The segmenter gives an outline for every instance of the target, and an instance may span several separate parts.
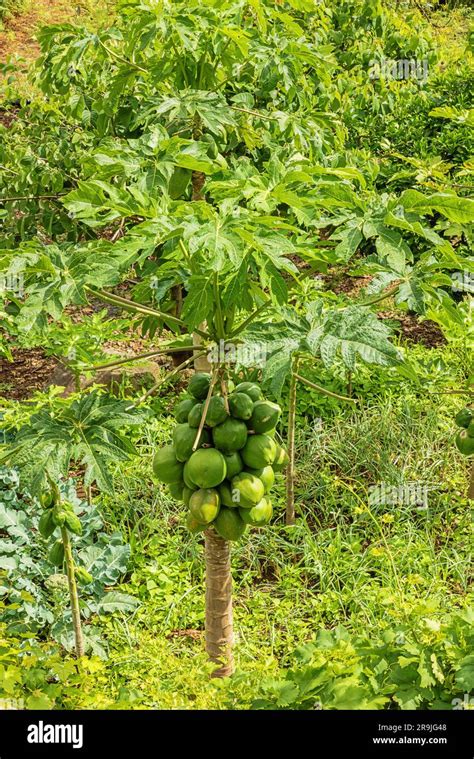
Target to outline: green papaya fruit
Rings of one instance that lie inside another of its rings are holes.
[[[178,461],[183,463],[189,459],[193,452],[193,448],[197,434],[197,430],[187,424],[178,424],[173,431],[173,443],[175,455]],[[201,448],[205,443],[209,443],[210,438],[208,430],[203,429],[201,432],[198,444],[198,448]]]
[[[75,571],[75,575],[79,583],[83,585],[90,584],[93,580],[93,576],[83,567],[75,566],[74,571]]]
[[[51,548],[48,555],[49,560],[54,566],[61,567],[64,561],[64,547],[62,541],[58,540]]]
[[[219,486],[218,490],[220,498],[222,504],[229,508],[238,508],[239,504],[238,500],[233,500],[233,494],[231,482],[227,479]]]
[[[185,506],[189,506],[190,497],[197,489],[196,487],[190,488],[189,487],[185,485],[183,488],[182,493],[182,500]]]
[[[258,504],[249,509],[239,508],[239,515],[246,524],[254,526],[262,526],[269,523],[272,516],[273,510],[271,502],[268,498],[264,497]]]
[[[189,413],[188,418],[188,425],[193,428],[197,429],[200,425],[201,419],[203,413],[204,407],[204,403],[196,403],[193,407]]]
[[[65,525],[69,531],[77,535],[82,535],[82,525],[79,518],[75,514],[68,511],[65,517]]]
[[[470,456],[474,455],[474,437],[470,437],[466,429],[462,429],[457,435],[455,439],[455,442],[458,449],[464,456]]]
[[[65,524],[67,511],[59,504],[57,504],[53,507],[52,514],[52,519],[56,527],[63,527]]]
[[[226,464],[226,475],[227,479],[231,480],[236,474],[240,473],[243,469],[243,464],[242,459],[238,451],[235,451],[229,454],[223,454]]]
[[[276,446],[276,454],[272,466],[275,472],[279,472],[287,468],[289,462],[289,458],[287,453],[285,449],[277,443]]]
[[[174,410],[174,414],[175,418],[178,423],[187,423],[189,414],[195,405],[195,400],[190,398],[189,399],[185,399],[178,403]]]
[[[184,481],[181,481],[176,483],[170,483],[168,486],[168,491],[173,499],[177,501],[182,501],[183,499]]]
[[[250,382],[242,382],[236,386],[235,391],[237,393],[245,393],[255,402],[263,398],[263,394],[260,388],[256,383]]]
[[[272,466],[268,465],[266,467],[258,469],[247,469],[248,472],[259,478],[262,482],[265,490],[265,494],[268,493],[273,486],[275,481],[275,474]]]
[[[183,480],[183,472],[184,464],[178,461],[175,455],[174,447],[170,444],[159,449],[156,453],[153,460],[153,470],[155,475],[159,481],[169,484]]]
[[[186,526],[190,532],[194,533],[198,533],[206,529],[207,529],[207,524],[203,524],[198,521],[189,511],[186,516]]]
[[[52,492],[49,492],[41,494],[40,499],[41,505],[46,509],[52,508],[54,504],[54,496]]]
[[[245,508],[250,508],[257,504],[264,496],[265,490],[262,482],[258,477],[248,472],[244,471],[234,477],[231,482],[233,501],[239,506]]]
[[[245,445],[241,452],[241,455],[245,465],[252,469],[260,469],[273,464],[277,451],[277,445],[274,439],[267,435],[263,434],[249,435]]]
[[[183,480],[185,484],[186,487],[194,491],[198,489],[198,485],[191,479],[189,472],[189,459],[184,466],[183,473]]]
[[[221,424],[213,428],[212,432],[212,436],[215,447],[224,453],[228,454],[242,449],[246,443],[247,439],[248,431],[244,422],[233,418],[229,418]]]
[[[232,417],[246,421],[251,418],[254,404],[250,396],[243,392],[237,392],[229,396],[229,407]]]
[[[235,541],[241,538],[245,531],[246,526],[241,518],[237,509],[227,508],[223,505],[213,523],[213,525],[218,534],[225,540],[231,541]]]
[[[224,398],[221,396],[216,395],[211,398],[208,406],[205,423],[212,428],[224,422],[229,415],[226,409]]]
[[[252,414],[249,425],[258,434],[263,434],[275,428],[281,414],[281,409],[279,405],[266,400],[261,400],[254,403]]]
[[[195,398],[199,400],[203,400],[207,396],[209,389],[211,377],[209,373],[197,372],[191,376],[188,386],[188,392]]]
[[[455,417],[455,422],[457,426],[467,429],[474,418],[474,410],[466,407],[458,412]]]
[[[53,519],[52,509],[46,509],[42,514],[39,521],[39,526],[38,528],[41,535],[46,539],[50,537],[56,529],[56,525]]]
[[[217,490],[210,488],[196,490],[190,497],[189,508],[191,514],[200,524],[209,524],[218,516],[220,505],[220,498]]]
[[[217,486],[226,478],[226,464],[222,453],[214,448],[206,448],[194,452],[187,463],[187,474],[192,482],[194,482],[201,488],[212,488]]]

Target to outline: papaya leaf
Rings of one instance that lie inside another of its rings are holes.
[[[344,309],[330,311],[323,315],[322,322],[312,327],[307,337],[307,341],[311,352],[315,355],[320,355],[325,365],[330,368],[336,363],[339,354],[348,369],[354,370],[357,356],[368,363],[387,365],[400,363],[402,359],[398,351],[389,340],[390,331],[377,317],[370,309],[358,306],[350,306]]]
[[[110,472],[110,465],[129,458],[137,452],[125,433],[123,428],[140,425],[147,415],[131,408],[123,401],[112,400],[95,390],[66,406],[62,404],[47,410],[43,409],[31,416],[28,423],[22,427],[16,436],[14,446],[0,457],[0,461],[8,461],[19,470],[22,484],[33,494],[39,494],[47,482],[48,476],[56,482],[67,476],[72,465],[81,465],[85,467],[84,483],[88,485],[96,482],[100,490],[113,493],[113,482]]]

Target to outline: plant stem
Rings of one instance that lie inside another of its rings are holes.
[[[474,500],[474,462],[473,460],[471,467],[470,478],[468,490],[467,495],[468,499],[473,500]]]
[[[138,304],[130,300],[102,290],[97,291],[86,285],[84,289],[96,297],[114,305],[120,306],[125,310],[130,310],[135,312],[153,316],[160,319],[173,323],[181,327],[186,328],[186,324],[179,318],[167,313],[149,307],[144,305]],[[193,330],[203,337],[207,339],[211,337],[207,332],[197,329]]]
[[[295,503],[294,492],[295,470],[295,437],[296,415],[297,377],[297,373],[299,360],[296,356],[293,362],[290,384],[288,421],[288,450],[289,462],[287,467],[286,488],[286,525],[295,525]]]
[[[72,617],[76,652],[78,659],[84,655],[84,643],[81,624],[79,601],[74,568],[74,563],[70,539],[68,531],[65,527],[61,527],[61,533],[64,550],[64,554],[68,580]]]
[[[191,270],[193,269],[192,262],[192,257],[191,257],[189,252],[184,244],[183,240],[180,237],[179,244],[179,245],[183,253],[183,254],[190,266]]]
[[[218,665],[217,669],[212,673],[212,677],[224,677],[229,676],[234,672],[233,651],[234,638],[233,633],[232,584],[230,553],[230,543],[222,539],[210,526],[205,532],[205,626],[206,650],[211,661]],[[195,361],[195,371],[210,371],[211,367],[206,356],[201,362]]]
[[[263,114],[253,110],[230,105],[229,107],[233,110],[251,115],[264,120],[272,120],[276,121],[279,119],[276,117],[265,114]]]
[[[228,395],[228,388],[227,383],[224,376],[222,374],[221,376],[220,382],[221,388],[222,396],[224,400],[224,406],[226,411],[230,416],[230,411]]]
[[[213,287],[216,310],[217,325],[218,339],[224,339],[225,333],[225,329],[222,311],[220,294],[219,291],[219,286],[218,273],[215,271],[213,281]]]
[[[95,290],[86,285],[84,289],[100,299],[115,305],[121,306],[125,308],[129,308],[138,312],[153,316],[162,319],[166,318],[170,321],[183,326],[182,320],[170,314],[165,313],[145,305],[136,303],[130,300],[109,292],[102,290]]]
[[[335,398],[339,400],[345,401],[356,404],[357,402],[355,399],[342,395],[335,393],[324,388],[310,381],[303,377],[297,374],[295,376],[297,380],[307,385],[313,389],[329,397]]]
[[[67,194],[64,192],[62,193],[53,194],[49,195],[17,196],[12,197],[0,198],[0,203],[19,201],[39,200],[56,199]]]
[[[169,353],[178,353],[190,351],[200,347],[195,345],[185,345],[181,346],[171,346],[167,348],[159,349],[147,353],[134,355],[134,356],[121,359],[102,364],[94,365],[84,368],[83,371],[92,371],[115,367],[136,361],[160,355],[165,355]]]
[[[229,339],[231,339],[235,337],[247,328],[260,314],[262,312],[271,304],[271,300],[269,298],[251,314],[230,334]]]
[[[356,304],[362,306],[373,305],[382,301],[390,297],[396,293],[399,289],[401,283],[398,284],[389,289],[386,293],[380,294],[360,303]]]
[[[209,363],[207,357],[208,349],[202,350],[201,339],[200,334],[196,332],[193,333],[194,347],[194,367],[196,371],[208,372],[209,368]],[[201,326],[205,327],[205,321]]]
[[[352,382],[352,373],[349,369],[347,376],[347,394],[349,398],[350,396],[351,398],[353,389]]]
[[[114,51],[109,48],[99,39],[99,43],[106,52],[117,60],[125,64],[129,67],[133,68],[144,73],[148,73],[148,71],[132,61],[125,58],[118,54]]]

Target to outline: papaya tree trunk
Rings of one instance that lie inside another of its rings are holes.
[[[76,653],[78,657],[84,656],[84,643],[81,623],[79,601],[77,586],[74,568],[74,562],[69,534],[67,529],[64,527],[60,529],[64,548],[64,556],[67,574],[70,599]]]
[[[474,460],[471,465],[470,479],[467,496],[469,499],[474,500]]]
[[[286,492],[286,525],[295,525],[295,496],[294,492],[295,472],[295,436],[296,414],[297,371],[299,362],[295,358],[292,368],[289,398],[288,429],[288,452],[289,462],[287,467]]]
[[[200,351],[195,349],[193,353],[195,357],[194,363],[194,367],[195,371],[200,372],[209,372],[210,367],[207,355],[198,355]],[[193,335],[193,344],[197,346],[202,344],[202,338],[199,334],[195,333]],[[207,324],[205,322],[200,325],[200,328],[205,329]]]
[[[205,531],[206,585],[206,650],[211,661],[219,666],[212,674],[212,678],[229,676],[234,672],[233,649],[233,621],[232,598],[232,584],[229,541],[223,540],[212,527]]]
[[[222,539],[212,527],[205,531],[205,566],[206,584],[205,603],[206,607],[205,618],[206,650],[211,661],[218,665],[216,670],[212,673],[212,677],[223,677],[231,675],[234,671],[233,656],[233,622],[232,599],[232,583],[230,557],[230,543]],[[205,175],[200,172],[192,171],[192,201],[205,201],[203,190]],[[211,367],[206,355],[194,361],[195,371],[210,371]],[[196,116],[193,132],[194,140],[200,139],[202,132],[201,120]],[[199,335],[193,334],[193,340],[195,344],[201,344],[201,339]]]

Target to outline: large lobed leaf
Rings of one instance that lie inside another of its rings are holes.
[[[123,429],[141,424],[145,418],[145,413],[129,408],[127,402],[109,399],[96,390],[67,406],[59,406],[50,410],[44,409],[32,415],[29,421],[17,434],[14,446],[0,458],[0,462],[8,461],[20,471],[22,483],[33,495],[40,493],[49,478],[57,482],[67,476],[72,465],[85,465],[84,481],[87,486],[96,481],[98,487],[105,492],[113,493],[113,482],[109,469],[116,462],[126,460],[137,452]]]

